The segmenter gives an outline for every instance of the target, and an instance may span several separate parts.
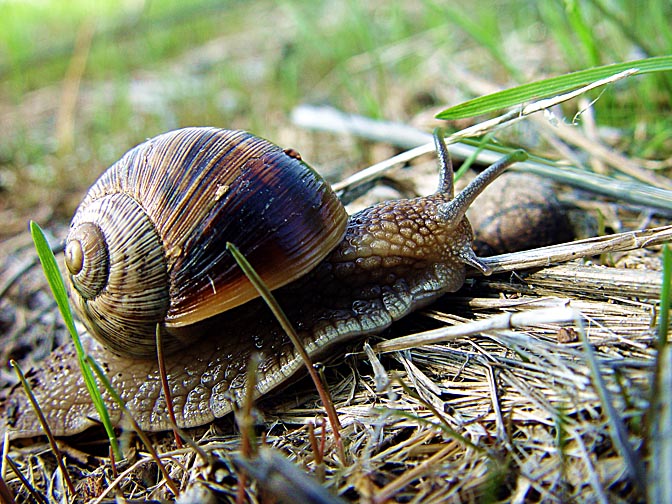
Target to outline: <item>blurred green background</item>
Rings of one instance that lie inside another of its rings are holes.
[[[329,104],[348,112],[431,128],[433,114],[442,109],[494,89],[598,65],[672,53],[672,3],[667,0],[580,0],[458,2],[454,1],[215,1],[141,0],[113,1],[0,0],[0,219],[9,223],[0,237],[25,226],[26,217],[67,220],[83,191],[102,170],[132,146],[163,131],[189,125],[207,125],[247,129],[283,145],[298,148],[310,163],[364,166],[376,156],[363,145],[345,155],[327,141],[301,141],[289,119],[291,109],[302,103]],[[602,93],[595,107],[598,126],[613,133],[613,147],[629,155],[661,159],[672,154],[672,125],[670,121],[670,75],[652,75],[625,80]]]

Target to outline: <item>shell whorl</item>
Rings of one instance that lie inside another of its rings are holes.
[[[164,320],[169,307],[168,277],[166,261],[160,238],[150,219],[133,199],[122,193],[114,193],[93,201],[78,212],[73,220],[65,251],[82,243],[82,268],[77,274],[73,274],[70,257],[66,254],[66,264],[70,272],[72,285],[79,295],[73,295],[75,306],[88,329],[108,347],[117,353],[141,356],[151,355],[156,352],[155,337],[156,324]]]
[[[169,351],[183,344],[184,328],[248,301],[258,295],[226,250],[225,242],[233,242],[254,266],[270,288],[280,287],[303,275],[328,254],[342,238],[348,216],[328,185],[310,167],[273,144],[245,132],[203,128],[186,128],[158,136],[132,149],[106,171],[90,189],[73,219],[66,246],[66,259],[76,307],[92,334],[117,353],[140,357],[154,355],[156,323],[160,323],[168,337],[163,339]]]

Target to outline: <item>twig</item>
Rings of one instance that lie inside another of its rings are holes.
[[[532,310],[518,313],[506,313],[483,320],[471,322],[459,325],[432,330],[381,342],[374,346],[374,350],[378,352],[388,352],[408,349],[447,341],[469,335],[492,330],[497,330],[534,325],[552,323],[572,322],[579,316],[577,311],[569,308],[553,308],[547,309]]]
[[[113,387],[102,369],[95,360],[87,356],[86,361],[101,381],[112,398],[124,412],[133,429],[140,438],[157,465],[164,477],[168,486],[176,497],[180,494],[179,490],[169,474],[150,440],[134,419],[125,402]]]
[[[440,421],[440,425],[427,419],[419,417],[405,411],[394,409],[379,409],[380,412],[389,415],[394,415],[404,417],[439,430],[447,436],[461,444],[477,452],[481,452],[490,458],[490,454],[484,449],[478,446],[454,429],[450,424],[443,413],[442,413],[429,401],[424,398],[418,392],[414,392],[399,376],[395,376],[395,381],[402,389],[406,395],[413,398],[424,406]]]
[[[500,403],[500,399],[498,391],[497,382],[493,368],[489,363],[484,365],[487,382],[490,392],[492,406],[496,421],[496,431],[498,439],[506,442],[507,446],[510,446],[510,441],[505,424]]]
[[[15,504],[15,500],[14,497],[2,476],[0,474],[0,502],[8,504]]]
[[[125,479],[135,472],[136,472],[139,467],[149,462],[155,461],[150,453],[149,455],[144,455],[110,481],[109,485],[94,499],[90,500],[90,504],[100,504],[106,501],[107,496],[113,492],[120,491],[119,486]],[[167,457],[174,456],[175,452],[170,452],[163,455]],[[185,449],[183,448],[178,452],[183,453]]]
[[[631,250],[658,245],[672,240],[672,225],[661,227],[628,232],[580,240],[573,242],[484,258],[480,258],[482,262],[492,269],[492,273],[498,273],[523,269],[548,266],[554,263],[567,261],[584,257],[596,256],[604,253]]]
[[[554,117],[550,124],[547,117],[536,116],[531,119],[543,128],[569,144],[588,153],[591,157],[612,167],[619,171],[640,181],[669,190],[672,186],[669,180],[648,170],[644,170],[632,160],[616,152],[611,148],[586,137],[579,132],[576,128],[563,122],[560,118]]]
[[[62,454],[59,449],[46,419],[21,368],[17,362],[12,359],[9,364],[15,369],[17,376],[21,383],[35,413],[38,418],[39,422],[47,437],[51,448],[53,452],[69,493],[74,498],[75,494],[75,490],[64,463]]]
[[[315,431],[316,424],[312,422],[308,422],[308,435],[312,450],[314,455],[315,473],[316,476],[320,482],[324,482],[325,478],[325,469],[323,457],[324,457],[325,437],[326,430],[324,421],[322,417],[320,417],[321,436],[319,443]]]
[[[595,492],[596,499],[601,504],[609,504],[609,500],[600,481],[600,478],[598,472],[592,459],[592,455],[588,450],[581,435],[573,430],[572,432],[572,436],[579,448],[579,450],[582,456],[581,459],[586,466],[587,478],[588,482]]]
[[[35,490],[31,484],[25,477],[12,459],[7,455],[6,460],[10,467],[30,494],[34,501],[44,504],[48,504],[45,498]]]
[[[549,109],[559,104],[577,97],[591,90],[636,74],[639,69],[631,69],[616,74],[607,78],[599,80],[578,89],[551,98],[538,100],[527,105],[522,105],[517,107],[503,115],[482,122],[460,131],[447,138],[447,144],[461,139],[480,136],[506,125],[511,124],[520,120],[525,117],[544,110]]]
[[[156,335],[156,342],[158,366],[164,396],[169,417],[177,447],[182,448],[183,446],[182,441],[178,432],[177,424],[175,418],[171,391],[166,371],[162,340],[162,333],[160,324],[157,324],[155,333]]]
[[[115,451],[110,444],[109,449],[110,466],[112,471],[112,482],[118,478],[117,463],[116,465]],[[118,500],[121,499],[123,503],[124,496],[122,490],[118,487],[115,486],[115,493]]]
[[[427,474],[433,474],[434,470],[431,468],[455,447],[449,444],[424,461],[424,462],[409,470],[407,470],[400,476],[389,483],[377,492],[373,499],[373,504],[384,503],[393,498],[395,494],[409,484],[415,479]]]
[[[502,275],[497,278],[479,280],[485,286],[494,284],[506,291],[510,287],[521,293],[528,289],[536,289],[540,288],[557,292],[569,292],[575,298],[577,294],[590,295],[594,298],[602,298],[611,296],[619,298],[628,297],[652,300],[658,299],[661,292],[661,278],[659,272],[642,269],[610,267],[598,268],[575,261],[541,268],[535,271],[527,271],[521,275],[522,282],[511,281],[510,275]]]
[[[241,433],[241,455],[247,459],[251,459],[257,450],[252,411],[254,400],[254,393],[256,386],[256,379],[260,361],[260,355],[255,353],[248,360],[246,380],[246,393],[241,410],[237,412],[235,416]],[[245,490],[247,483],[247,473],[239,471],[236,499],[236,504],[242,504],[245,500]]]
[[[364,342],[363,348],[368,360],[371,364],[374,375],[375,390],[378,393],[388,390],[390,385],[390,379],[385,368],[384,368],[382,364],[368,342]]]

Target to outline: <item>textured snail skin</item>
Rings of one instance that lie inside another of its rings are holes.
[[[394,321],[429,303],[445,293],[457,291],[464,283],[466,264],[482,268],[471,250],[472,230],[464,215],[468,206],[484,187],[502,171],[503,167],[492,167],[453,200],[452,171],[442,142],[437,144],[443,168],[439,193],[428,197],[380,203],[350,216],[344,237],[332,252],[306,275],[276,290],[274,294],[297,330],[309,354],[318,355],[333,345],[357,336],[381,332]],[[303,365],[293,346],[263,303],[256,299],[185,329],[204,333],[205,337],[165,358],[177,424],[184,428],[202,425],[231,411],[233,402],[240,402],[245,395],[245,369],[252,353],[262,353],[258,374],[257,395],[263,394],[286,382]],[[40,369],[29,372],[29,381],[55,435],[71,435],[97,423],[97,416],[82,380],[72,345],[66,345],[53,352]],[[155,359],[135,359],[115,355],[90,338],[85,338],[86,349],[101,365],[141,427],[149,432],[170,429]],[[9,431],[10,437],[28,437],[42,432],[23,393],[15,387],[0,403],[3,423],[0,430]],[[118,407],[105,395],[114,424],[123,424]]]

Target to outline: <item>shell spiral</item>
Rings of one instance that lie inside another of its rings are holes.
[[[94,183],[74,215],[66,242],[66,264],[75,308],[92,335],[115,353],[142,358],[156,353],[155,332],[158,323],[168,352],[190,343],[194,331],[184,330],[258,296],[227,250],[226,241],[236,244],[271,289],[281,287],[309,271],[339,243],[345,231],[348,216],[330,187],[312,168],[274,144],[245,132],[210,128],[184,128],[155,137],[129,151]]]

